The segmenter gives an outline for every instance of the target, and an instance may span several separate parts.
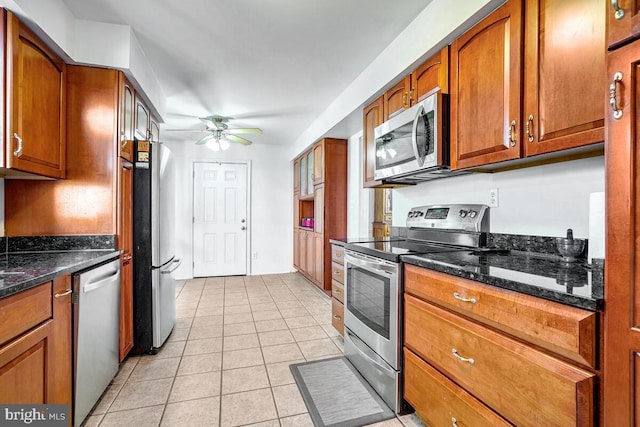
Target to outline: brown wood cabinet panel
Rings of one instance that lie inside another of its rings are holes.
[[[324,229],[325,193],[325,188],[322,184],[314,188],[314,231],[317,233],[323,233]]]
[[[48,371],[49,380],[51,385],[48,403],[72,405],[72,399],[72,353],[73,349],[72,338],[72,314],[71,275],[64,275],[56,278],[53,282],[54,297],[52,301],[53,311],[53,337],[51,345],[51,366],[54,368]]]
[[[607,42],[609,49],[613,49],[640,36],[640,0],[617,0],[616,2],[620,11],[616,14],[616,10],[613,5],[613,1],[606,1],[607,17]]]
[[[404,397],[414,408],[417,414],[427,425],[440,426],[452,425],[481,427],[506,426],[512,425],[464,390],[460,388],[405,347],[404,352]]]
[[[133,267],[132,260],[123,258],[121,262],[121,279],[120,302],[119,340],[119,361],[122,362],[126,357],[133,347],[134,343],[133,297]]]
[[[120,132],[120,139],[119,156],[131,162],[132,161],[134,132],[134,88],[122,73],[119,74],[120,96],[119,114]]]
[[[138,139],[147,140],[150,138],[150,117],[149,110],[145,103],[136,92],[135,97],[135,112],[134,131],[135,135]]]
[[[120,160],[120,167],[118,204],[119,208],[118,217],[118,230],[117,239],[118,249],[123,251],[121,257],[120,325],[119,328],[119,358],[122,362],[133,346],[134,333],[133,328],[133,262],[132,257],[133,253],[132,232],[133,221],[132,194],[133,189],[132,185],[133,173],[132,165],[128,162]]]
[[[7,100],[5,139],[10,142],[10,149],[7,158],[7,167],[22,171],[55,178],[64,178],[66,170],[66,66],[64,62],[11,13],[7,11],[6,68],[6,77],[5,81]]]
[[[332,326],[337,330],[340,335],[344,336],[344,307],[342,303],[335,298],[332,298]]]
[[[374,129],[384,122],[384,96],[381,96],[363,109],[363,151],[364,173],[364,187],[373,187],[382,183],[374,179],[375,159],[375,144]]]
[[[305,252],[306,262],[305,260],[306,271],[307,275],[310,280],[314,281],[315,277],[316,262],[315,255],[315,237],[313,231],[306,231],[305,242],[306,249]]]
[[[300,230],[296,227],[294,225],[293,238],[293,264],[295,268],[299,269],[300,267],[300,246],[299,242],[300,236],[299,238]]]
[[[321,184],[324,180],[324,172],[325,168],[324,161],[324,142],[325,141],[321,140],[314,145],[313,150],[313,185]]]
[[[452,43],[451,48],[451,135],[452,153],[451,164],[453,170],[519,158],[521,149],[520,134],[522,71],[522,0],[508,0],[505,4],[498,8],[479,23]]]
[[[390,227],[388,224],[384,223],[379,223],[376,222],[372,223],[372,236],[377,239],[378,238],[382,238],[386,237],[390,235]]]
[[[149,131],[150,141],[153,142],[159,142],[160,140],[160,135],[159,122],[154,116],[150,116],[149,127]]]
[[[314,239],[314,268],[313,275],[314,281],[324,289],[323,282],[324,284],[324,261],[325,257],[324,244],[324,235],[320,233],[313,233]]]
[[[384,122],[410,107],[411,103],[410,93],[411,87],[411,76],[409,75],[394,86],[386,91],[383,96],[384,104]]]
[[[596,314],[591,312],[511,291],[501,289],[464,279],[410,265],[405,264],[405,292],[459,313],[575,361],[595,369],[597,349],[596,340]]]
[[[640,42],[636,41],[608,54],[607,84],[612,84],[615,105],[620,114],[615,119],[613,108],[608,105],[605,118],[607,131],[605,149],[606,239],[605,299],[606,305],[604,316],[604,410],[606,425],[619,426],[632,425],[640,413],[639,375],[632,361],[640,351],[640,260],[639,254],[640,206],[637,201],[640,190],[640,51]],[[617,72],[621,80],[615,83]]]
[[[332,297],[337,300],[344,304],[344,285],[340,282],[334,279],[332,282]]]
[[[0,336],[0,345],[1,345],[13,339],[33,327],[52,317],[52,309],[51,305],[52,293],[52,284],[49,282],[0,300]]]
[[[82,66],[68,66],[67,117],[68,124],[67,179],[58,181],[40,181],[6,180],[5,185],[5,232],[7,236],[105,234],[116,235],[116,210],[118,164],[115,160],[118,152],[118,112],[119,100],[118,71]],[[95,111],[100,111],[100,119],[96,120]]]
[[[342,284],[344,284],[344,266],[341,264],[334,262],[332,262],[332,279]]]
[[[294,187],[293,189],[294,193],[300,193],[300,159],[296,158],[294,162],[293,176],[294,182]]]
[[[332,245],[331,249],[332,253],[332,254],[331,258],[333,262],[343,265],[344,263],[344,247],[343,247],[339,245]]]
[[[512,339],[409,295],[405,295],[405,346],[411,350],[510,422],[519,426],[590,426],[594,424],[594,374],[570,365]]]
[[[299,238],[298,242],[299,250],[299,270],[304,273],[308,270],[307,265],[307,246],[306,242],[308,234],[308,232],[303,230],[299,230],[298,238]]]
[[[602,142],[604,138],[604,106],[602,102],[602,87],[598,84],[605,73],[605,13],[601,0],[579,0],[568,1],[546,0],[528,0],[526,4],[524,74],[523,144],[525,156],[540,154]]]
[[[440,90],[442,93],[449,94],[449,45],[441,50],[439,54],[433,56],[422,64],[411,73],[411,105],[421,101],[436,90]]]

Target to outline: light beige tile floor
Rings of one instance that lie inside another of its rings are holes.
[[[297,273],[279,275],[197,279],[178,282],[176,296],[177,321],[173,332],[158,354],[130,357],[124,361],[118,374],[85,422],[85,426],[224,426],[304,427],[313,425],[289,369],[289,364],[331,357],[342,354],[342,339],[331,325],[331,299]],[[410,415],[375,424],[379,427],[422,426],[415,416]]]

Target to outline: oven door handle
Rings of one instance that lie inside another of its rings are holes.
[[[385,373],[390,376],[394,376],[396,373],[392,368],[388,366],[387,362],[374,352],[359,338],[346,328],[345,327],[344,332],[348,337],[348,338],[361,353],[364,356],[374,365],[374,367]]]
[[[345,263],[352,264],[358,267],[360,267],[376,273],[384,273],[388,275],[392,275],[397,274],[397,267],[394,265],[390,265],[383,261],[371,261],[363,259],[359,257],[354,256],[350,254],[345,254]]]

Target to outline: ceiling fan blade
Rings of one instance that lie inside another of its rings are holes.
[[[239,143],[244,145],[248,145],[252,144],[252,141],[250,141],[244,138],[234,135],[229,134],[224,137],[230,141]]]
[[[203,137],[196,142],[196,145],[200,145],[205,144],[209,141],[215,138],[215,136],[211,134],[210,134]]]
[[[230,134],[261,134],[262,130],[258,128],[233,128],[225,130],[225,133]]]
[[[217,115],[210,116],[199,118],[205,125],[212,129],[226,129],[226,123],[232,118],[223,116]]]

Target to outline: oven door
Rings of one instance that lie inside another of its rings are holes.
[[[344,325],[394,369],[400,370],[400,333],[399,329],[401,325],[399,304],[400,300],[399,271],[399,264],[390,262],[347,250],[345,254],[345,302]]]

